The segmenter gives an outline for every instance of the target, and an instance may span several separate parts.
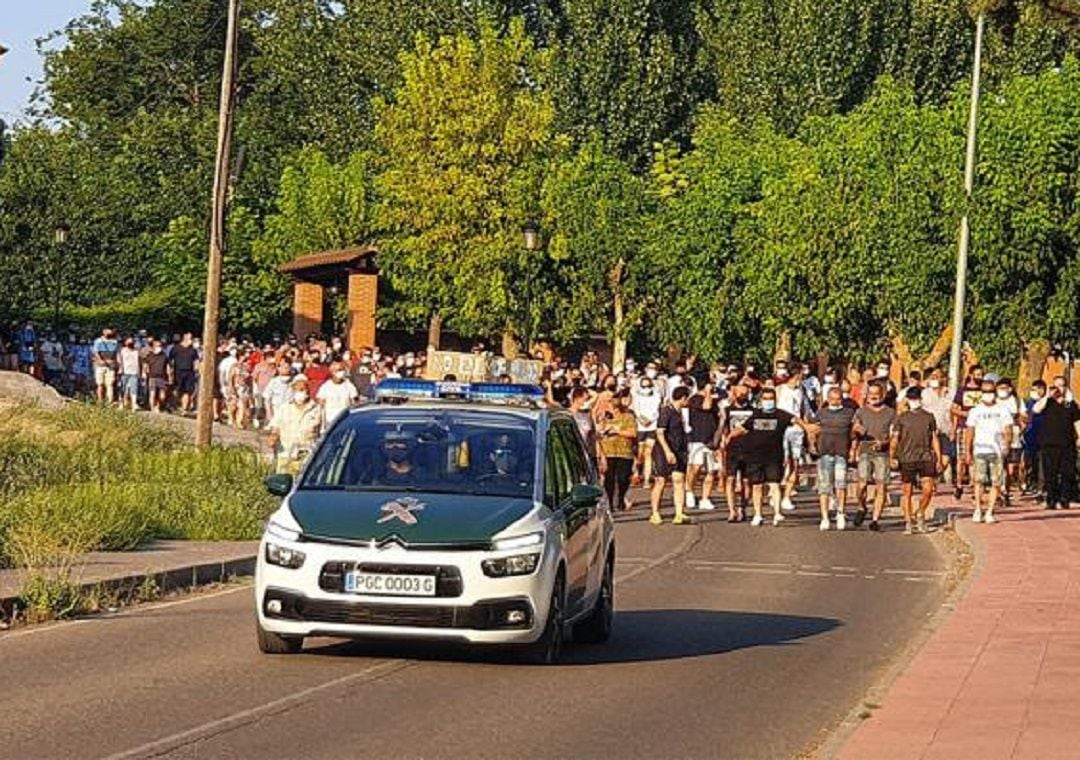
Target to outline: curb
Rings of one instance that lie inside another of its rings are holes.
[[[191,589],[208,584],[225,582],[234,577],[251,576],[255,573],[256,555],[252,555],[229,560],[186,565],[157,572],[146,572],[78,584],[79,593],[85,594],[96,591],[104,591],[114,593],[123,600],[134,596],[138,589],[149,581],[153,583],[156,590],[161,593]],[[0,597],[0,620],[11,620],[21,601],[19,595]]]

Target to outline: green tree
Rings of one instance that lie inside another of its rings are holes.
[[[415,324],[427,318],[437,328],[440,318],[471,335],[522,327],[522,263],[520,226],[537,211],[544,164],[558,145],[551,132],[554,115],[549,93],[543,87],[547,59],[536,51],[519,20],[501,37],[491,25],[483,24],[478,40],[462,33],[433,44],[420,35],[414,52],[402,55],[403,83],[389,100],[376,100],[376,138],[380,152],[377,181],[381,268],[404,299],[395,312],[402,321]]]

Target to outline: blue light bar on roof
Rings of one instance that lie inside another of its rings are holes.
[[[534,405],[542,403],[545,398],[544,390],[540,386],[524,384],[475,383],[471,384],[444,381],[440,382],[409,378],[387,378],[377,384],[375,390],[377,399],[387,401],[426,400],[443,399],[452,400],[456,399],[490,403],[525,405]]]

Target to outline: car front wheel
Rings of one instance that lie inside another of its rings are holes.
[[[529,662],[536,664],[555,664],[561,657],[565,634],[565,583],[561,573],[557,578],[554,586],[547,619],[543,633],[537,641],[527,646],[525,653],[525,659]]]
[[[605,569],[599,593],[593,609],[588,617],[574,627],[574,640],[579,642],[597,644],[606,642],[610,637],[613,628],[614,614],[614,595],[613,562],[609,560],[605,565]]]
[[[257,640],[260,651],[265,654],[295,654],[301,651],[303,644],[303,636],[284,636],[264,629],[260,623],[256,622],[257,630]]]

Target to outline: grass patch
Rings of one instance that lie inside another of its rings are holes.
[[[92,550],[118,551],[134,549],[154,539],[229,540],[257,539],[265,516],[271,512],[275,502],[261,487],[266,468],[253,451],[236,448],[216,448],[201,453],[190,446],[179,432],[150,424],[129,413],[82,404],[69,404],[57,411],[28,406],[5,407],[0,414],[0,566],[23,567],[31,581],[42,567],[54,569],[42,578],[63,579],[63,572],[56,572],[68,556]],[[63,591],[34,582],[32,597],[63,607]]]

